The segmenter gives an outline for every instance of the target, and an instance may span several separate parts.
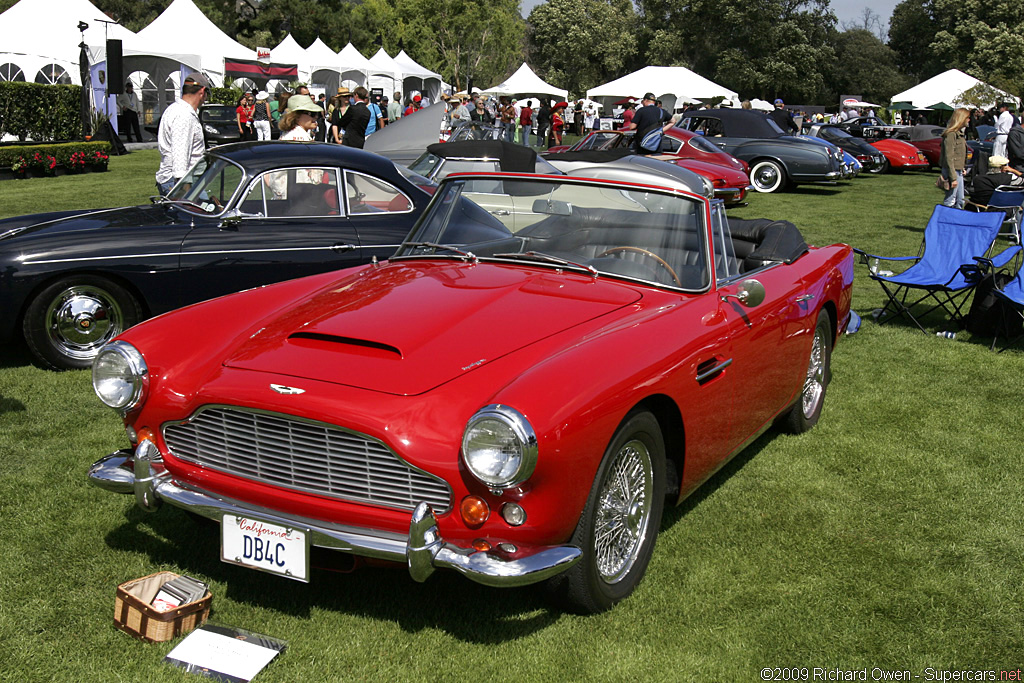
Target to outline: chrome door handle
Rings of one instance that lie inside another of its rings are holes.
[[[816,297],[811,294],[807,294],[797,298],[795,301],[798,303],[800,303],[812,300]]]
[[[355,250],[357,248],[354,244],[346,243],[338,243],[331,246],[331,250],[335,252],[341,253]]]
[[[507,216],[511,213],[509,210],[500,209],[496,210],[489,211],[492,215],[499,216]]]
[[[696,376],[696,380],[698,383],[702,383],[720,373],[732,363],[734,359],[729,359],[719,363],[712,367],[700,372]]]

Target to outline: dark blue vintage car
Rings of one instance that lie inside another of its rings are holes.
[[[221,146],[211,150],[166,197],[154,197],[151,205],[101,210],[34,214],[0,221],[0,342],[22,336],[41,365],[56,368],[87,368],[102,345],[125,329],[150,316],[213,297],[271,283],[387,258],[393,253],[429,201],[434,183],[377,155],[347,147],[319,143],[249,142]]]
[[[688,130],[704,134],[708,140],[727,152],[749,164],[751,184],[757,192],[776,192],[798,183],[833,182],[842,178],[843,155],[839,149],[831,145],[819,145],[784,133],[775,122],[762,113],[752,110],[721,108],[689,111],[683,114],[677,125]]]

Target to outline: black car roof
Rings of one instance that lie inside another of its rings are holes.
[[[428,152],[442,158],[498,158],[501,170],[508,172],[522,172],[533,173],[536,165],[537,153],[532,148],[517,144],[496,140],[467,140],[432,144],[427,147]]]
[[[743,109],[723,108],[715,108],[685,112],[680,119],[680,123],[687,118],[698,117],[717,119],[723,122],[726,136],[731,137],[772,138],[779,137],[780,133],[770,124],[766,115],[757,111]]]
[[[242,166],[248,173],[257,173],[280,167],[303,165],[320,165],[337,166],[373,174],[393,176],[397,174],[394,162],[373,153],[347,146],[317,142],[275,141],[249,141],[218,146],[210,150],[209,154],[227,159]]]

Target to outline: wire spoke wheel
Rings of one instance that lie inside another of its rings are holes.
[[[801,397],[802,409],[805,418],[810,418],[818,409],[824,393],[825,375],[824,348],[827,342],[820,327],[815,332],[809,363]]]
[[[625,444],[618,452],[602,483],[596,517],[594,540],[594,553],[600,578],[609,583],[617,583],[633,566],[646,537],[649,532],[653,494],[653,470],[650,454],[645,444],[638,440],[632,440]]]

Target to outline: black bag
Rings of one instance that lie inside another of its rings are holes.
[[[972,334],[987,337],[1018,337],[1024,330],[1024,321],[1015,309],[996,296],[993,290],[997,287],[1002,288],[1014,278],[1008,273],[1002,272],[986,275],[975,288],[974,297],[967,319],[966,329]]]

